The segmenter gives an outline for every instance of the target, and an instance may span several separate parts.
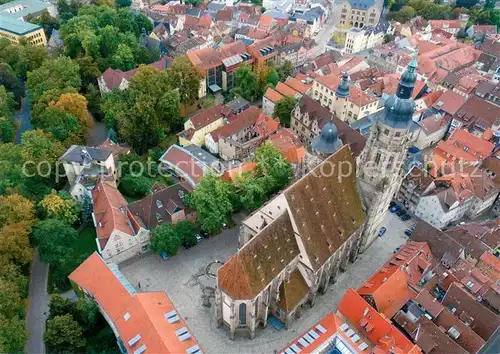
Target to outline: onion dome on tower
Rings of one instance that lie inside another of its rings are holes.
[[[335,92],[337,98],[345,98],[349,97],[349,90],[348,75],[345,71],[342,75],[342,80]]]
[[[385,102],[385,114],[384,121],[385,123],[394,127],[401,128],[405,127],[412,121],[412,117],[415,105],[414,101],[411,97],[415,86],[416,79],[416,75],[415,71],[417,67],[416,54],[401,77],[396,93],[388,98]]]
[[[321,130],[320,135],[312,139],[311,143],[311,147],[314,152],[323,155],[330,155],[340,149],[343,145],[342,141],[338,137],[338,131],[335,125],[331,119],[327,124],[325,124]]]

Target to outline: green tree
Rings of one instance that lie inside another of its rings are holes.
[[[10,318],[14,317],[23,311],[24,307],[23,301],[20,295],[20,293],[15,284],[9,282],[3,278],[0,278],[0,313]]]
[[[141,176],[135,177],[128,175],[121,179],[119,188],[122,193],[129,197],[142,197],[146,195],[150,192],[152,186],[151,182],[147,177]]]
[[[170,82],[179,90],[180,100],[181,104],[190,105],[194,103],[198,97],[198,93],[200,85],[201,75],[193,66],[190,61],[186,56],[181,57],[176,57],[172,68],[167,71],[170,78]]]
[[[120,43],[117,48],[116,52],[111,58],[111,66],[115,69],[120,69],[124,71],[131,70],[135,68],[135,60],[133,52],[131,48],[125,44]]]
[[[116,3],[117,6],[122,7],[130,7],[130,6],[132,3],[132,1],[130,0],[117,0]]]
[[[17,316],[10,317],[10,318],[1,313],[0,314],[0,352],[5,353],[19,353],[23,352],[25,344],[29,337],[25,327],[26,320],[22,319]]]
[[[397,12],[391,12],[390,14],[390,18],[394,20],[399,22],[404,23],[411,19],[411,18],[415,17],[416,13],[415,9],[414,9],[410,6],[403,6],[402,8],[397,10]]]
[[[35,176],[39,176],[48,179],[55,174],[55,166],[60,156],[64,153],[65,149],[61,143],[55,140],[51,134],[47,134],[40,130],[34,130],[23,133],[21,140],[21,162],[26,163],[26,171]]]
[[[221,228],[222,224],[226,223],[229,217],[234,210],[232,202],[234,194],[233,186],[227,182],[215,176],[210,175],[204,177],[199,184],[190,197],[191,202],[195,209],[197,210],[202,229],[211,232],[216,231]]]
[[[56,316],[47,321],[46,331],[44,335],[44,341],[50,350],[58,352],[76,352],[80,351],[85,347],[86,341],[83,335],[82,329],[79,323],[75,321],[72,315],[67,314],[60,316]]]
[[[267,83],[271,85],[273,88],[277,85],[280,80],[280,77],[278,71],[273,67],[271,68],[270,68],[267,74]]]
[[[47,38],[50,38],[54,29],[58,29],[59,27],[59,23],[57,19],[57,18],[52,17],[48,11],[49,10],[44,10],[40,15],[36,17],[30,14],[24,19],[28,22],[37,24],[43,27]]]
[[[288,77],[293,75],[294,71],[295,71],[293,65],[289,60],[285,60],[278,70],[279,76],[281,81],[285,81]]]
[[[181,242],[179,235],[175,230],[173,225],[169,224],[164,224],[156,227],[156,228],[153,232],[151,241],[150,246],[152,250],[158,254],[166,253],[170,256],[174,255],[178,252]]]
[[[3,143],[10,143],[14,141],[16,135],[17,127],[16,123],[15,122],[12,118],[2,117],[0,115],[0,144]]]
[[[286,96],[276,103],[273,114],[273,117],[279,119],[281,125],[286,127],[290,127],[291,115],[292,111],[295,107],[297,103],[297,99],[292,96]]]
[[[92,216],[93,208],[92,201],[89,195],[85,193],[82,198],[82,222],[84,223],[88,223],[92,221]]]
[[[28,297],[28,277],[23,274],[23,268],[19,265],[13,263],[9,263],[0,267],[0,277],[4,279],[9,283],[14,285],[22,298],[24,299]]]
[[[63,221],[56,219],[46,219],[48,220],[38,222],[33,231],[33,237],[37,245],[41,260],[46,263],[51,264],[57,264],[71,253],[72,247],[78,236],[78,232]]]
[[[57,293],[52,295],[50,300],[49,307],[49,314],[50,314],[49,318],[53,318],[57,316],[61,316],[73,312],[73,305],[69,300],[64,298],[59,294],[58,295]]]
[[[4,86],[7,91],[12,93],[17,105],[19,105],[22,96],[24,96],[24,90],[22,87],[20,79],[16,75],[16,74],[9,64],[5,63],[0,63],[0,86]]]
[[[68,57],[60,57],[53,60],[46,60],[40,68],[28,73],[27,87],[33,100],[33,104],[36,104],[38,100],[46,91],[55,89],[64,90],[71,88],[79,90],[81,86],[81,81],[79,71],[79,66]]]
[[[249,65],[241,65],[236,71],[235,75],[236,85],[233,89],[232,92],[236,95],[240,96],[251,102],[255,100],[257,96],[258,88],[257,77]]]
[[[15,102],[13,93],[7,91],[5,87],[4,86],[0,86],[0,117],[11,117],[13,114],[15,110],[16,102]]]
[[[252,174],[242,175],[235,183],[235,186],[238,192],[240,200],[240,204],[246,208],[251,211],[255,210],[262,206],[266,199],[267,192],[266,183],[265,179],[256,177]]]
[[[42,129],[45,133],[50,134],[56,139],[61,142],[64,146],[68,147],[75,144],[80,146],[84,141],[84,134],[86,130],[86,127],[82,126],[77,117],[70,113],[65,112],[53,107],[48,107],[35,119],[33,119],[33,125],[35,128]]]
[[[256,175],[259,177],[265,178],[265,184],[267,189],[267,193],[270,194],[277,192],[286,186],[290,182],[293,175],[293,171],[290,164],[281,153],[273,144],[266,142],[257,149],[255,154],[256,168]]]
[[[197,243],[196,234],[196,229],[194,225],[190,222],[185,220],[181,220],[176,224],[174,228],[180,239],[183,244],[188,244],[192,246],[196,244]]]

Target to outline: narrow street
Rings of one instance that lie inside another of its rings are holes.
[[[35,258],[31,268],[31,274],[29,288],[27,316],[26,315],[27,325],[27,329],[29,334],[29,338],[25,348],[25,353],[36,354],[45,353],[45,346],[43,341],[43,337],[45,329],[45,323],[49,310],[49,296],[46,290],[47,289],[48,273],[49,268],[48,265],[41,262],[38,255],[38,251],[36,251]]]
[[[329,10],[329,15],[328,19],[327,19],[319,32],[314,38],[314,39],[318,45],[318,46],[323,47],[323,52],[326,46],[326,45],[330,39],[335,29],[334,22],[335,0],[332,4],[332,6]]]

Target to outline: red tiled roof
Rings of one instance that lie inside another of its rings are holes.
[[[300,93],[291,87],[281,82],[280,82],[276,85],[275,90],[284,96],[294,96]]]
[[[230,9],[222,9],[217,12],[215,19],[217,21],[231,21],[232,19],[232,10]]]
[[[176,333],[178,329],[186,327],[186,324],[169,299],[165,292],[156,292],[136,293],[126,288],[123,284],[96,252],[89,257],[75,270],[69,275],[69,279],[90,294],[102,310],[113,323],[128,353],[132,353],[143,346],[151,353],[181,353],[198,344],[193,334],[182,342]],[[171,324],[166,320],[165,315],[172,312],[174,310],[179,319]],[[138,339],[134,344],[130,342],[133,338]]]
[[[222,179],[234,182],[238,178],[242,176],[243,174],[248,173],[254,170],[256,165],[254,162],[244,162],[238,166],[234,167],[235,168],[225,170]]]
[[[377,98],[371,95],[366,93],[358,87],[350,84],[349,89],[349,96],[347,100],[361,107],[366,105],[377,101]],[[328,75],[326,76],[319,76],[315,79],[317,82],[333,91],[335,91],[340,83],[341,79],[335,75]]]
[[[215,105],[217,106],[210,107],[202,110],[198,112],[189,118],[193,125],[195,130],[198,130],[210,124],[223,117],[222,112],[224,105]]]
[[[447,90],[440,96],[438,100],[434,103],[433,107],[451,115],[454,115],[458,110],[465,102],[466,98],[451,90]]]
[[[312,83],[308,85],[295,78],[292,77],[288,77],[285,82],[285,84],[295,90],[302,94],[305,94],[310,87],[312,87]]]
[[[440,168],[442,164],[437,162],[442,159],[448,161],[462,161],[471,163],[479,161],[487,157],[494,147],[494,144],[474,135],[463,129],[456,129],[446,141],[441,141],[436,147],[433,154],[433,160],[436,162],[435,168]]]
[[[266,91],[264,95],[266,98],[275,103],[276,103],[282,99],[284,98],[284,96],[272,88],[270,86]]]
[[[441,30],[450,29],[459,29],[461,24],[460,20],[429,20],[429,23],[432,29],[443,29]]]
[[[289,128],[280,128],[277,133],[270,136],[268,141],[280,150],[280,151],[290,163],[297,163],[301,162],[305,155],[305,149],[297,135]]]
[[[126,212],[127,202],[118,190],[106,183],[99,182],[92,192],[93,205],[97,236],[102,250],[104,249],[113,231],[116,230],[120,231],[131,236],[134,236],[134,231],[130,226],[128,217]]]
[[[189,52],[188,51],[187,56],[191,62],[194,67],[204,74],[208,70],[216,67],[222,65],[222,62],[217,53],[213,48],[206,48],[198,50]]]
[[[252,106],[240,113],[229,123],[218,128],[210,133],[215,142],[221,137],[229,137],[239,132],[244,129],[254,125],[257,121],[259,117],[262,113],[257,107]]]
[[[430,265],[432,255],[430,250],[425,242],[408,242],[383,266],[376,271],[358,290],[358,293],[362,295],[371,295],[374,299],[377,310],[389,318],[393,317],[410,298],[407,285],[408,283],[414,285],[420,281],[424,272]]]
[[[391,321],[377,311],[371,306],[357,293],[350,287],[346,292],[338,307],[338,311],[348,319],[350,324],[354,327],[375,346],[380,347],[374,349],[372,353],[379,353],[391,351],[399,353],[421,353],[419,347],[414,344],[395,327],[391,323]]]

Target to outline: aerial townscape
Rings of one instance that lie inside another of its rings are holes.
[[[0,0],[0,353],[263,354],[500,354],[500,32],[500,1],[490,0]]]

